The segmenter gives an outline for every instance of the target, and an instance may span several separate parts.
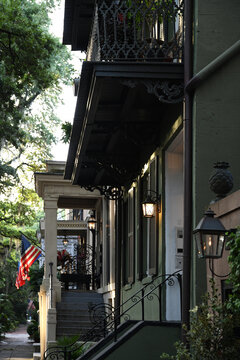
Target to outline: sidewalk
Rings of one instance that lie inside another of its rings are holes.
[[[33,342],[28,339],[28,335],[26,331],[27,325],[20,325],[15,331],[11,333],[6,333],[5,338],[0,341],[0,360],[7,360],[9,359],[14,360],[18,360],[33,359],[33,351],[34,351],[32,343]]]

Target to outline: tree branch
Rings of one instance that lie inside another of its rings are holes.
[[[21,37],[24,35],[20,34],[19,34],[12,32],[11,31],[0,28],[0,32],[5,33],[9,35],[13,35]]]
[[[38,91],[28,99],[27,100],[25,99],[22,101],[20,103],[18,107],[20,109],[22,109],[29,106],[40,94],[42,92]]]

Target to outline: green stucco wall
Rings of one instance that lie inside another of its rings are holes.
[[[167,115],[172,119],[169,123],[164,125],[164,131],[162,135],[162,139],[159,139],[159,145],[154,154],[158,156],[158,181],[159,193],[162,194],[162,210],[159,216],[159,222],[158,245],[157,244],[158,252],[158,262],[157,267],[159,276],[165,273],[165,227],[164,199],[165,195],[164,190],[164,158],[165,154],[164,151],[167,146],[176,136],[182,130],[182,116],[176,117],[176,113],[170,114],[170,110]],[[127,284],[122,287],[121,296],[121,303],[123,303],[129,299],[144,286],[151,282],[152,276],[145,276],[140,281],[137,276],[137,265],[138,241],[135,241],[135,273],[134,280],[131,284]],[[157,321],[160,319],[159,308],[159,302],[157,297],[158,293],[158,288],[151,297],[145,299],[144,308],[144,319],[147,320]],[[127,313],[130,317],[131,320],[142,320],[142,304],[140,301],[136,306],[132,307]],[[165,313],[166,301],[165,297],[166,285],[164,285],[162,289],[162,320],[165,320]],[[130,301],[122,308],[125,310],[132,306],[134,302]],[[138,301],[140,293],[138,293],[134,300]],[[146,292],[150,291],[150,286],[146,291]],[[180,295],[180,289],[179,291],[179,297]],[[164,119],[165,123],[166,119]]]
[[[230,170],[234,179],[234,191],[240,188],[239,143],[240,133],[240,54],[232,59],[208,78],[195,92],[193,114],[193,201],[194,211],[193,226],[197,225],[208,205],[216,196],[210,191],[208,180],[213,170],[213,164],[218,161],[226,161],[230,163]],[[197,0],[195,4],[194,60],[194,72],[196,73],[240,39],[240,0],[234,0],[229,1],[223,0]],[[193,252],[194,265],[193,288],[193,305],[205,290],[205,260],[196,260],[196,252],[194,243]]]
[[[166,352],[170,354],[175,354],[175,349],[173,344],[180,339],[180,327],[169,327],[149,326],[145,326],[129,339],[105,358],[107,360],[121,360],[125,359],[128,360],[132,359],[145,360],[159,360],[162,353]]]

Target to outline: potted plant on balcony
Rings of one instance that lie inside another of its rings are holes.
[[[144,44],[145,56],[155,61],[161,59],[161,61],[172,61],[176,47],[175,38],[176,33],[174,27],[175,27],[176,17],[181,13],[178,13],[175,0],[128,0],[129,5],[138,11],[134,11],[135,15],[135,20],[138,30],[138,39]]]

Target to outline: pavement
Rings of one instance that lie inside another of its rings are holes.
[[[32,340],[29,340],[29,337],[26,330],[27,326],[28,325],[20,325],[15,331],[10,333],[6,333],[4,338],[0,341],[0,360],[26,360],[33,359],[33,353],[34,351],[33,344]]]

